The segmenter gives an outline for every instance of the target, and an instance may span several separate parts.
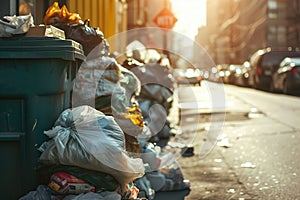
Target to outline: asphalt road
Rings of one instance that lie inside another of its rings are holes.
[[[177,107],[181,108],[178,113],[179,119],[178,124],[180,131],[173,141],[193,146],[195,155],[190,157],[179,157],[179,162],[185,177],[191,181],[191,193],[184,199],[240,199],[300,199],[300,162],[299,158],[300,144],[300,98],[281,94],[274,94],[249,88],[245,88],[229,85],[219,85],[207,83],[199,87],[178,87]]]

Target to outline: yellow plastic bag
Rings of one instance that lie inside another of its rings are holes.
[[[61,23],[76,24],[82,24],[84,23],[78,13],[70,13],[65,5],[62,6],[62,8],[60,8],[58,2],[54,2],[47,10],[44,19],[44,24],[49,25],[53,25]]]

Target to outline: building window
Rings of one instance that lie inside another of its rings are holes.
[[[270,26],[269,25],[268,30],[267,40],[271,42],[275,42],[276,40],[276,26]]]
[[[276,42],[276,35],[268,34],[267,39],[268,41],[273,43]]]
[[[296,11],[299,16],[300,14],[300,0],[296,0],[297,2]]]
[[[279,26],[277,32],[277,39],[278,43],[282,45],[286,44],[286,40],[287,30],[285,26]]]
[[[287,28],[284,26],[280,26],[272,25],[268,27],[268,31],[267,40],[272,43],[282,45],[280,46],[285,46],[285,45],[287,41]]]
[[[275,12],[269,12],[268,14],[268,18],[271,19],[277,19],[278,17],[277,13]]]
[[[286,4],[288,4],[284,1],[285,2],[280,1],[282,2],[278,2],[278,17],[281,19],[285,19],[287,17]]]
[[[277,1],[275,0],[269,0],[268,3],[268,9],[271,10],[276,10],[278,6],[277,3]]]
[[[276,26],[269,26],[268,32],[270,33],[268,34],[274,34],[272,35],[276,34]]]

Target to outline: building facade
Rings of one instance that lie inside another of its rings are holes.
[[[196,39],[208,52],[217,64],[230,63],[234,63],[241,64],[248,59],[258,49],[269,47],[276,48],[291,47],[295,48],[300,46],[300,27],[299,23],[300,19],[300,0],[253,0],[249,1],[245,0],[207,0],[207,26],[200,29]]]
[[[34,23],[37,25],[42,24],[45,13],[49,6],[53,4],[53,2],[57,1],[60,6],[66,5],[69,11],[73,13],[78,13],[83,20],[90,19],[90,25],[94,27],[99,28],[103,33],[106,38],[111,37],[118,33],[123,32],[127,30],[127,4],[126,0],[61,0],[4,0],[1,2],[0,13],[0,17],[8,15],[25,15],[31,13],[34,18]],[[114,49],[114,42],[111,42],[111,49]]]

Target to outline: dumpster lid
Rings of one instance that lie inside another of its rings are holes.
[[[27,59],[39,58],[43,59],[50,58],[57,58],[67,60],[73,60],[77,59],[84,60],[85,58],[83,50],[82,45],[72,40],[68,39],[61,39],[54,37],[9,37],[5,38],[1,37],[0,40],[0,58],[4,58],[11,59],[9,58],[20,59],[24,59],[29,58]]]

